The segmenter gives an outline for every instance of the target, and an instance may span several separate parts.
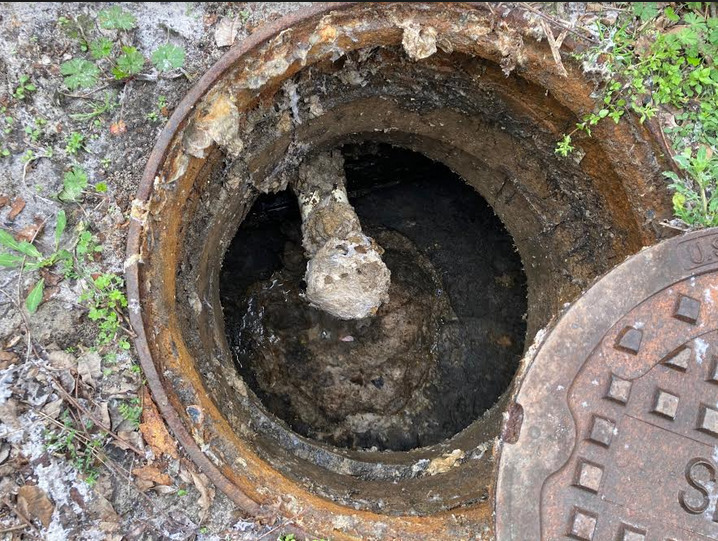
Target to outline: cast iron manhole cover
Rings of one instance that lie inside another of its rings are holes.
[[[559,321],[547,336],[521,380],[505,426],[499,464],[496,498],[497,538],[501,540],[679,541],[718,539],[718,230],[714,229],[675,238],[648,249],[629,259],[594,285]]]

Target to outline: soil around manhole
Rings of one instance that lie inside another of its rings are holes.
[[[239,231],[224,261],[221,286],[227,333],[238,370],[268,409],[300,434],[341,447],[403,451],[434,444],[460,432],[492,406],[509,385],[523,349],[526,303],[525,280],[510,237],[481,197],[444,166],[408,150],[368,143],[343,147],[352,201],[366,230],[385,248],[384,260],[393,274],[389,300],[374,318],[345,322],[311,307],[301,294],[306,261],[302,252],[299,214],[293,197],[286,193],[260,199]]]

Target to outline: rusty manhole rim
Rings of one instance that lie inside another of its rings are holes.
[[[184,450],[219,489],[244,510],[254,515],[263,515],[263,509],[236,486],[217,468],[201,450],[184,425],[175,409],[170,403],[150,351],[140,308],[139,268],[138,263],[140,251],[142,227],[139,221],[131,219],[128,234],[125,270],[125,276],[131,325],[136,335],[134,342],[145,377],[153,397],[163,417]],[[262,26],[231,49],[201,77],[180,102],[163,128],[151,153],[141,179],[135,201],[146,202],[151,196],[155,177],[162,164],[176,133],[192,112],[196,104],[233,65],[243,55],[300,21],[331,10],[342,9],[351,6],[355,2],[340,2],[335,4],[319,3]]]
[[[145,376],[153,396],[170,428],[192,460],[202,469],[219,488],[244,509],[253,514],[262,514],[263,508],[227,478],[213,462],[204,454],[190,434],[175,408],[170,401],[152,357],[140,309],[141,303],[138,265],[142,238],[142,224],[136,219],[131,219],[128,235],[126,274],[131,323],[137,335],[135,342]],[[141,182],[134,205],[140,206],[151,198],[156,177],[163,165],[171,144],[180,129],[191,114],[199,100],[227,73],[242,56],[265,43],[293,25],[316,18],[323,14],[346,10],[359,3],[346,2],[333,4],[319,4],[299,11],[261,28],[245,40],[237,47],[232,49],[213,66],[188,93],[179,105],[161,133],[157,143],[151,154]]]

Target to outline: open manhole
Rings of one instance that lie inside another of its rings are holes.
[[[662,153],[647,127],[629,122],[599,126],[571,160],[557,158],[553,151],[558,136],[593,108],[593,84],[571,67],[567,79],[558,72],[547,44],[534,40],[539,23],[523,10],[479,4],[350,3],[314,6],[259,31],[216,64],[180,104],[153,151],[134,205],[128,245],[127,278],[136,343],[150,388],[168,424],[189,455],[223,491],[248,512],[259,515],[279,512],[313,535],[335,539],[490,538],[493,532],[491,495],[495,484],[494,454],[519,359],[538,331],[596,278],[658,237],[657,222],[669,215],[670,205],[660,176]],[[388,299],[367,317],[349,321],[329,315],[307,304],[301,205],[290,189],[311,163],[325,163],[346,179],[346,191],[364,229],[383,249],[383,260],[392,276]]]
[[[384,249],[383,259],[392,274],[389,298],[374,317],[346,321],[311,306],[302,295],[306,263],[302,246],[302,223],[296,197],[289,191],[258,198],[239,229],[225,257],[220,278],[220,291],[228,340],[238,372],[266,408],[303,436],[347,448],[403,451],[433,445],[456,435],[491,408],[507,388],[523,352],[526,306],[525,277],[511,239],[487,203],[448,168],[417,153],[385,145],[366,144],[342,146],[349,196],[363,227]]]

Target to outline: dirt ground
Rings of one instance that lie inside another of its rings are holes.
[[[82,256],[84,273],[59,273],[54,267],[37,270],[0,267],[0,539],[204,539],[277,539],[288,527],[272,517],[260,523],[247,518],[176,449],[145,392],[134,349],[123,349],[124,320],[117,336],[103,342],[84,293],[98,275],[110,273],[121,276],[129,211],[147,158],[166,119],[194,81],[228,50],[228,42],[241,40],[260,24],[299,8],[302,3],[126,3],[121,6],[136,18],[136,27],[127,31],[99,28],[98,13],[108,6],[97,3],[0,3],[0,214],[1,228],[20,240],[31,241],[44,256],[64,247],[77,257],[77,248],[89,239],[90,256]],[[103,73],[93,90],[67,89],[59,65],[73,58],[90,58],[81,43],[103,36],[120,46],[134,47],[147,59],[158,46],[170,42],[186,51],[184,67],[160,74],[148,59],[139,74],[119,81]],[[87,174],[87,185],[76,201],[59,199],[65,174],[79,167]],[[40,307],[31,314],[26,299],[41,278],[45,286]],[[68,224],[56,245],[54,231],[62,209]],[[75,132],[84,137],[78,151],[68,144]],[[32,88],[17,92],[24,75]]]

